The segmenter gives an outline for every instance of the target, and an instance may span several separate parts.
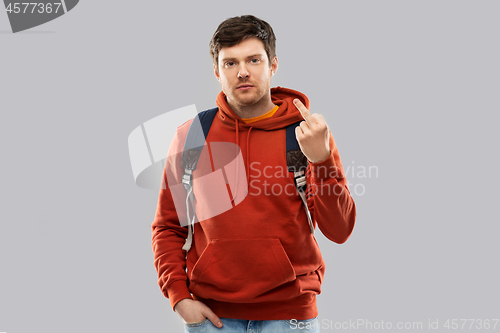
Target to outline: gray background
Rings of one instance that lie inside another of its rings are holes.
[[[156,206],[158,191],[142,189],[134,184],[126,141],[131,130],[159,114],[195,103],[199,111],[213,106],[220,87],[213,74],[207,45],[218,24],[228,17],[250,13],[267,20],[276,31],[279,68],[272,84],[304,91],[311,100],[311,111],[324,114],[336,140],[345,167],[378,166],[378,177],[363,178],[347,175],[352,184],[363,184],[366,193],[354,196],[359,211],[354,233],[344,245],[333,244],[318,232],[317,237],[328,267],[322,293],[318,297],[320,321],[346,322],[362,319],[374,322],[424,322],[439,320],[440,329],[447,318],[499,319],[498,214],[498,128],[500,60],[498,1],[461,1],[197,2],[146,2],[116,1],[81,1],[68,15],[23,33],[11,34],[6,12],[0,12],[0,106],[3,124],[0,133],[2,164],[0,231],[0,332],[181,332],[182,323],[158,288],[153,262],[150,228]]]

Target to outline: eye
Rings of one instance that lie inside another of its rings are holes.
[[[231,62],[227,62],[223,65],[227,68],[232,67],[236,64],[235,63],[230,61]]]
[[[252,58],[250,62],[253,64],[257,64],[260,63],[260,59],[258,58],[253,58],[253,60]]]

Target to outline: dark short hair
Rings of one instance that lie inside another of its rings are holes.
[[[227,19],[220,24],[214,34],[210,42],[210,52],[214,64],[218,70],[218,61],[220,50],[224,47],[230,47],[238,44],[244,40],[249,38],[256,37],[262,41],[270,63],[271,63],[276,54],[276,38],[272,28],[268,23],[252,15],[246,15],[242,16],[238,16]]]

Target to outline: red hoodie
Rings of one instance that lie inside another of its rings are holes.
[[[156,215],[152,225],[152,245],[159,286],[174,308],[177,302],[185,298],[192,298],[204,302],[220,317],[254,320],[307,319],[317,317],[316,295],[320,293],[325,269],[325,265],[315,238],[310,230],[303,204],[294,186],[293,173],[287,171],[285,126],[304,119],[291,101],[298,97],[309,110],[309,100],[304,94],[293,90],[278,87],[271,89],[272,102],[280,107],[271,117],[247,124],[231,110],[222,91],[218,96],[216,102],[219,109],[210,129],[200,161],[193,178],[204,176],[207,164],[210,171],[221,168],[209,148],[220,142],[229,142],[239,147],[243,163],[235,170],[244,170],[244,178],[238,178],[237,186],[226,184],[232,207],[217,215],[207,214],[194,224],[193,244],[189,252],[182,250],[187,234],[185,210],[176,208],[173,184],[181,184],[183,170],[180,165],[180,156],[191,120],[179,126],[170,148],[164,171],[164,187],[160,192]],[[330,157],[319,163],[309,163],[306,173],[307,183],[307,203],[314,222],[327,238],[337,243],[343,243],[348,239],[353,229],[356,215],[355,205],[348,188],[340,158],[333,137],[330,133]],[[198,189],[194,183],[196,204],[202,206],[213,199]]]

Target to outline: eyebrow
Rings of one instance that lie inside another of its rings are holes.
[[[258,54],[254,54],[247,57],[245,58],[248,59],[257,57],[261,57],[265,56],[261,53],[256,53]],[[238,60],[237,59],[232,57],[228,57],[228,58],[221,59],[221,62],[232,61]]]

